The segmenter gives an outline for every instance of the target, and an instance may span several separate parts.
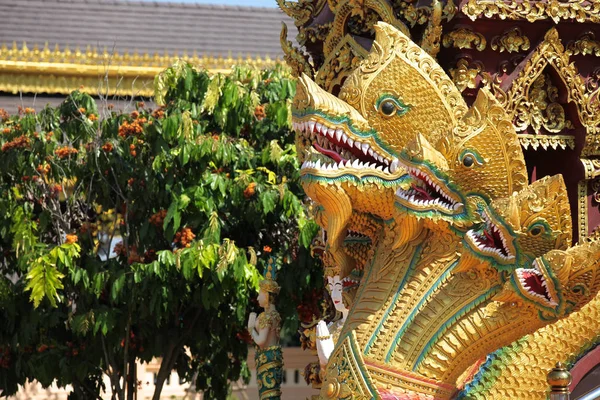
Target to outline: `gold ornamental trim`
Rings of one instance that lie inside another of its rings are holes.
[[[401,374],[391,370],[386,366],[380,365],[370,360],[364,363],[373,380],[379,383],[381,387],[392,387],[397,390],[398,389],[404,390],[408,393],[424,393],[435,398],[450,398],[456,392],[456,388],[448,385],[442,384],[430,379],[403,371]]]
[[[559,148],[564,150],[568,147],[571,151],[575,149],[575,137],[568,135],[555,135],[533,134],[518,134],[519,141],[524,149],[532,148],[534,150],[538,150],[539,146],[546,151],[549,147],[555,150]]]
[[[555,71],[565,88],[567,95],[567,102],[574,104],[576,108],[578,119],[586,130],[585,146],[582,151],[582,156],[600,155],[600,113],[598,113],[599,104],[592,92],[587,89],[585,82],[579,73],[574,63],[571,62],[569,53],[563,45],[555,28],[551,28],[545,35],[543,40],[529,56],[522,70],[506,91],[496,84],[492,84],[492,89],[517,125],[517,131],[523,131],[530,123],[537,129],[542,126],[554,134],[570,127],[563,108],[554,106],[545,112],[553,111],[554,115],[550,120],[555,120],[561,123],[555,126],[549,125],[547,119],[548,115],[530,115],[528,109],[529,105],[532,101],[531,92],[539,89],[550,90],[543,82],[547,80],[544,76],[546,68],[550,67]],[[529,116],[530,120],[516,120],[520,116]],[[552,97],[548,97],[549,102],[555,103]],[[540,85],[545,87],[536,87]]]
[[[501,53],[505,51],[509,53],[529,50],[530,46],[530,41],[526,35],[524,35],[519,27],[514,27],[504,32],[502,35],[493,37],[491,43],[491,48],[500,52]]]
[[[37,45],[31,49],[24,42],[20,49],[14,42],[10,48],[4,44],[0,48],[0,91],[16,94],[21,92],[67,94],[78,88],[91,95],[152,96],[154,92],[153,87],[154,77],[180,59],[205,68],[212,73],[228,73],[233,65],[245,63],[260,68],[273,66],[281,60],[268,57],[224,57],[201,56],[194,52],[191,56],[186,52],[179,54],[151,54],[109,52],[106,48],[101,52],[89,45],[84,51],[77,47],[74,51],[67,47],[62,50],[57,46],[51,51],[47,43],[41,50]]]
[[[594,32],[590,31],[580,36],[578,39],[568,43],[567,48],[567,52],[571,55],[589,55],[600,56],[600,43],[597,39],[596,41]]]
[[[487,42],[484,36],[480,33],[472,31],[470,28],[464,27],[454,30],[444,35],[442,41],[443,46],[446,48],[452,47],[460,49],[475,49],[479,51],[483,51],[486,48]]]
[[[481,0],[469,0],[462,8],[462,12],[474,21],[479,18],[495,18],[517,20],[526,20],[530,22],[551,19],[556,23],[562,20],[574,20],[581,23],[585,22],[600,23],[600,4],[598,1],[582,0],[570,0],[564,1],[552,0],[548,0],[544,2],[536,0],[511,0],[507,1]]]

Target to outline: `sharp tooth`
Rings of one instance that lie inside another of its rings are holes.
[[[351,167],[352,165],[352,161],[349,159],[348,159],[345,164],[346,167]]]
[[[354,140],[349,137],[348,136],[347,141],[349,146],[352,147],[354,144]]]
[[[335,130],[331,128],[328,128],[327,133],[331,138],[333,138],[335,134]]]
[[[356,141],[355,140],[354,145],[357,149],[361,150],[362,146],[361,148],[362,143],[358,141]]]
[[[382,167],[381,165],[376,168],[376,169],[382,172],[383,172],[383,165]]]
[[[338,142],[340,142],[342,137],[343,133],[342,129],[339,129],[339,128],[335,130],[335,135]]]
[[[346,135],[342,134],[341,141],[344,144],[346,144],[348,139]]]
[[[357,159],[356,158],[352,164],[352,167],[357,168],[359,168],[360,163],[361,162]]]
[[[308,161],[304,161],[301,167],[301,169],[306,168],[306,167],[308,163]]]
[[[341,160],[337,166],[337,168],[342,168],[344,167],[344,163],[345,163],[343,159],[342,162]]]
[[[383,162],[387,165],[391,164],[389,163],[391,162],[387,159],[384,159]]]
[[[320,169],[321,167],[321,163],[320,159],[318,159],[315,165],[316,170],[317,169]]]
[[[453,207],[454,210],[456,210],[460,208],[460,207],[464,205],[461,203],[455,203]]]
[[[377,158],[379,162],[383,163],[384,161],[383,157],[379,155],[378,154]]]
[[[391,164],[390,169],[391,173],[395,173],[398,168],[399,162],[400,161],[396,158],[394,158]]]
[[[386,167],[384,170],[385,173],[389,174],[390,172],[389,167]]]
[[[374,156],[373,154],[373,150],[369,148],[368,150],[368,154],[372,157]]]
[[[366,156],[367,154],[369,149],[369,145],[366,143],[362,143],[361,147],[362,151]]]
[[[308,121],[308,127],[310,132],[314,132],[315,128],[315,122],[313,121]]]
[[[323,127],[324,126],[320,123],[316,123],[315,127],[317,128],[315,129],[317,132],[321,132],[321,130]]]

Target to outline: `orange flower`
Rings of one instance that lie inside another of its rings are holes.
[[[162,107],[157,109],[152,113],[153,118],[160,119],[164,118],[165,113],[163,109],[162,110]]]
[[[9,134],[11,131],[11,129],[7,127],[3,129],[3,133],[5,134]]]
[[[73,234],[67,234],[66,237],[66,244],[72,244],[77,242],[78,240],[78,239],[77,235]]]
[[[165,218],[167,214],[167,210],[165,209],[161,209],[150,217],[149,222],[154,225],[158,228],[160,228],[163,226],[164,218]]]
[[[49,164],[43,164],[45,165],[40,164],[36,169],[40,174],[45,175],[49,173],[51,168]]]
[[[59,159],[63,159],[71,155],[72,154],[77,154],[79,150],[70,147],[68,146],[64,146],[59,148],[55,151],[55,153]]]
[[[141,101],[137,103],[137,107],[139,108],[143,108],[145,107],[145,103]]]
[[[134,184],[135,180],[134,178],[129,178],[127,182],[129,186],[132,186]]]
[[[272,252],[272,248],[269,246],[265,246],[264,245],[263,250],[266,253],[270,253]]]
[[[3,121],[5,121],[9,119],[10,117],[9,113],[5,110],[1,108],[0,109],[0,119]]]
[[[129,136],[140,136],[143,132],[143,128],[142,124],[146,123],[148,121],[144,118],[139,118],[134,121],[130,123],[127,121],[123,121],[122,125],[119,128],[119,133],[118,133],[120,137],[125,138]]]
[[[94,121],[98,120],[98,117],[94,114],[90,114],[88,117],[88,118],[90,121]]]
[[[189,248],[191,245],[191,243],[195,237],[195,235],[191,230],[191,229],[186,227],[178,231],[175,236],[174,241],[174,242],[179,244],[182,248],[184,247]]]
[[[106,142],[102,147],[102,150],[106,152],[112,152],[113,148],[113,146],[110,142]]]
[[[28,114],[33,114],[35,113],[35,109],[27,107],[26,109],[25,107],[25,113]]]
[[[243,193],[244,197],[247,199],[251,198],[255,193],[256,182],[251,182],[246,188]]]
[[[258,121],[260,121],[266,117],[265,108],[265,106],[263,105],[259,105],[255,107],[254,115]]]
[[[130,114],[131,118],[136,119],[138,118],[140,114],[139,113],[138,111],[134,111]]]
[[[30,139],[23,135],[22,135],[6,143],[2,146],[2,152],[3,152],[16,148],[26,148],[30,146]]]
[[[85,114],[87,110],[85,109],[87,108],[81,107],[77,110],[82,114]]]

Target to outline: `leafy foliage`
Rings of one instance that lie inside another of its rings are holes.
[[[73,398],[99,398],[103,374],[109,375],[114,396],[123,399],[125,390],[120,380],[135,361],[162,357],[159,384],[173,368],[204,391],[206,398],[226,398],[228,381],[248,377],[245,320],[254,302],[260,274],[271,255],[280,267],[282,290],[279,307],[288,333],[297,330],[296,301],[320,284],[318,271],[307,249],[318,228],[307,217],[296,175],[298,167],[290,124],[290,103],[296,85],[283,68],[259,71],[239,66],[228,76],[210,74],[179,62],[156,78],[156,101],[163,106],[153,111],[138,103],[135,111],[126,114],[104,109],[106,117],[100,120],[94,99],[76,90],[56,109],[48,107],[38,112],[27,108],[14,117],[0,112],[0,320],[0,389],[7,396],[27,379],[74,386]]]

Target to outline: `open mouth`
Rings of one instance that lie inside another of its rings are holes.
[[[477,229],[472,229],[468,230],[466,236],[471,245],[478,249],[482,253],[489,256],[494,256],[506,262],[512,262],[515,260],[515,256],[503,232],[487,213],[485,210],[480,213],[484,223]]]
[[[546,305],[552,307],[556,307],[558,304],[551,294],[547,282],[546,278],[539,268],[537,261],[533,261],[532,268],[520,268],[515,271],[517,277],[520,285],[523,290],[534,299],[541,301]]]
[[[335,170],[347,168],[376,170],[388,174],[394,174],[398,168],[399,163],[397,159],[382,154],[367,143],[352,139],[344,130],[344,126],[326,122],[319,122],[311,120],[292,123],[294,130],[306,140],[319,153],[324,156],[326,161],[316,160],[306,160],[300,169],[308,169]]]
[[[427,174],[415,168],[406,166],[409,175],[413,178],[412,186],[408,189],[399,188],[396,192],[396,196],[415,207],[422,208],[431,208],[435,207],[449,213],[459,213],[463,211],[464,205],[455,196],[448,193],[438,184],[431,179]]]

